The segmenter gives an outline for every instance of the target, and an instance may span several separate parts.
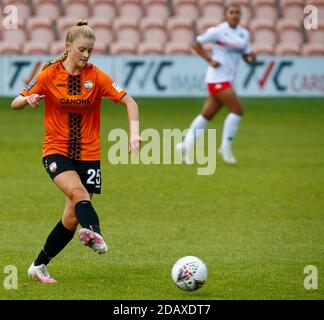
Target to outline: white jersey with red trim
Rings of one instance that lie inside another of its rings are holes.
[[[217,26],[209,28],[206,32],[200,35],[196,39],[199,44],[213,43],[213,49],[212,58],[220,63],[220,66],[216,68],[209,66],[205,78],[207,83],[226,82],[233,82],[236,75],[238,65],[241,55],[251,53],[250,42],[250,38],[248,30],[240,26],[233,28],[229,26],[228,22],[223,22]]]

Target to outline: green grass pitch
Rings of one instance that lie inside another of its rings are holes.
[[[324,299],[324,99],[243,99],[246,112],[233,148],[239,161],[236,167],[227,166],[217,157],[217,170],[212,176],[197,176],[197,166],[175,165],[111,165],[107,159],[108,146],[107,135],[110,129],[117,127],[127,128],[127,115],[123,106],[104,102],[102,109],[102,195],[94,198],[94,205],[101,219],[101,227],[111,251],[102,257],[81,245],[76,237],[49,265],[49,271],[58,280],[58,284],[46,285],[27,278],[27,269],[41,248],[49,232],[61,217],[65,199],[50,180],[41,164],[41,146],[44,132],[42,106],[37,112],[28,107],[22,111],[11,111],[9,98],[0,100],[0,243],[0,299],[144,299],[204,299],[208,300],[231,299]],[[141,128],[187,128],[202,106],[203,99],[136,99],[141,107]],[[174,286],[170,276],[172,265],[179,258],[186,255],[196,255],[206,262],[209,274],[206,286],[195,292],[184,292]],[[318,271],[318,289],[305,290],[304,285],[304,267],[314,265]],[[2,284],[7,275],[4,271],[6,265],[15,265],[18,271],[18,289],[5,289]],[[218,143],[226,111],[222,110],[209,126],[218,130]]]

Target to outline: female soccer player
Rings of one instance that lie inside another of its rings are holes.
[[[209,65],[206,75],[206,79],[209,95],[204,104],[201,114],[194,119],[183,142],[177,145],[177,149],[182,150],[183,156],[183,160],[190,165],[192,161],[189,156],[190,149],[198,137],[196,133],[196,129],[204,129],[223,105],[227,106],[230,112],[226,118],[224,124],[221,147],[219,148],[219,152],[222,156],[224,161],[230,164],[235,164],[236,160],[232,152],[232,142],[236,135],[243,112],[243,108],[239,99],[235,92],[232,83],[235,77],[241,54],[246,62],[253,62],[256,58],[255,54],[251,52],[250,46],[249,33],[247,30],[239,26],[240,16],[241,14],[239,5],[231,4],[225,8],[224,17],[225,21],[217,26],[209,28],[206,32],[198,36],[192,47],[201,57],[207,61]],[[213,43],[213,52],[211,56],[202,46],[207,43]]]
[[[31,83],[22,91],[21,95],[14,99],[11,106],[16,110],[22,109],[27,105],[37,108],[41,99],[45,99],[45,111],[44,124],[46,131],[42,154],[44,167],[56,185],[66,195],[66,203],[62,218],[50,233],[43,248],[28,270],[28,276],[44,283],[57,282],[50,275],[46,266],[69,242],[73,237],[78,224],[82,225],[77,235],[81,242],[100,254],[107,252],[108,248],[100,232],[98,215],[92,205],[91,200],[94,193],[99,194],[101,189],[100,168],[100,109],[102,97],[106,97],[116,103],[120,102],[127,107],[130,128],[129,149],[133,152],[138,152],[140,145],[140,139],[138,129],[138,107],[136,102],[107,75],[97,67],[88,62],[95,43],[95,34],[85,21],[80,21],[67,32],[64,53],[56,59],[45,65],[35,81]]]

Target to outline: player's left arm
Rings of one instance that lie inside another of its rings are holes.
[[[253,52],[248,53],[250,54],[243,54],[242,56],[245,62],[250,63],[255,62],[256,60],[256,54]]]
[[[141,141],[139,133],[139,115],[138,106],[135,100],[130,96],[108,75],[98,68],[97,73],[98,87],[101,88],[101,94],[102,96],[110,99],[116,103],[121,102],[126,108],[128,113],[129,131],[129,152],[138,152],[139,150]]]
[[[132,152],[139,152],[141,141],[141,140],[139,132],[139,113],[138,106],[135,100],[130,96],[126,94],[120,101],[127,109],[128,114],[129,130],[129,151]]]
[[[246,38],[246,43],[242,56],[243,60],[248,63],[252,63],[256,61],[256,54],[252,51],[251,46],[250,39],[250,35],[247,31]]]

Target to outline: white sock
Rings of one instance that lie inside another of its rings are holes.
[[[242,117],[233,113],[229,113],[224,122],[224,124],[222,138],[221,148],[226,148],[231,147],[233,141],[235,137]]]
[[[198,137],[203,133],[201,132],[196,132],[197,129],[205,129],[207,126],[209,122],[204,116],[200,114],[195,118],[191,124],[183,143],[184,150],[188,153],[190,149],[195,142]]]

